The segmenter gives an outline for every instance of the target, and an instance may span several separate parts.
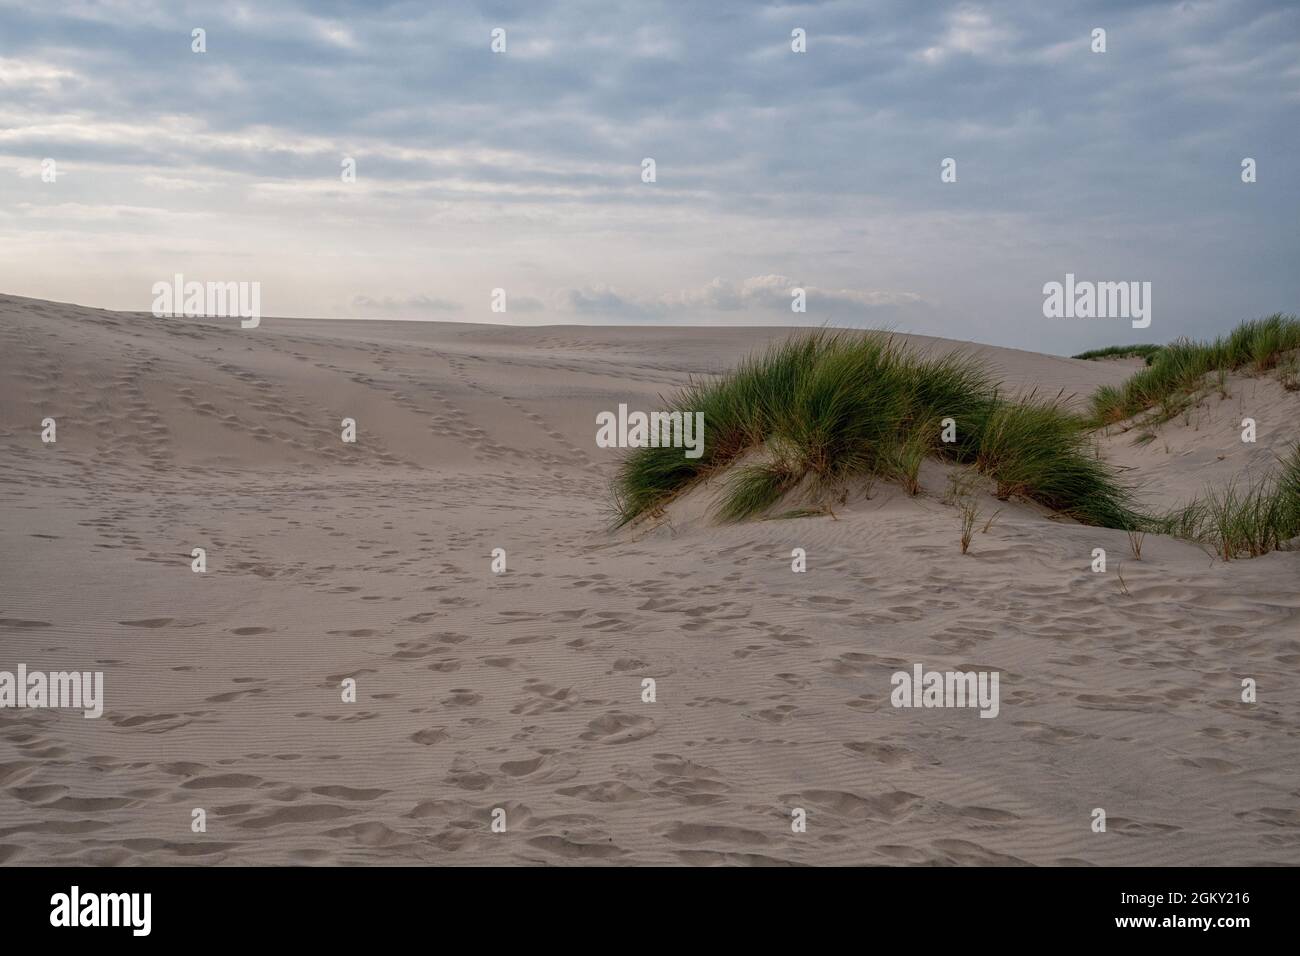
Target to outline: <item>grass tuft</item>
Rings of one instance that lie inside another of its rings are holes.
[[[725,376],[691,383],[671,401],[671,410],[705,413],[704,453],[697,459],[686,459],[679,448],[639,448],[628,454],[614,483],[616,522],[620,526],[654,511],[695,485],[745,459],[726,480],[717,509],[720,519],[732,521],[761,515],[794,490],[816,501],[840,493],[849,480],[880,477],[900,482],[910,495],[919,493],[920,465],[928,456],[970,466],[994,481],[999,498],[1026,497],[1087,524],[1123,528],[1136,527],[1143,519],[1132,510],[1130,493],[1093,452],[1089,422],[1066,408],[1060,396],[1045,402],[1033,396],[1010,401],[1000,396],[993,380],[978,361],[956,354],[924,359],[886,334],[820,331],[798,335],[746,360]],[[945,418],[956,422],[956,441],[943,442]]]
[[[1135,345],[1118,345],[1085,351],[1074,356],[1075,359],[1086,360],[1139,357],[1143,358],[1148,366],[1152,364],[1155,356],[1163,347],[1158,345],[1150,344],[1139,344]]]
[[[968,498],[960,504],[961,522],[960,551],[964,555],[968,553],[969,546],[973,538],[975,525],[979,516],[978,504]]]
[[[1225,372],[1247,368],[1260,373],[1282,366],[1284,385],[1293,351],[1300,349],[1300,320],[1293,316],[1276,314],[1266,318],[1241,323],[1227,335],[1208,342],[1181,339],[1159,349],[1150,356],[1148,367],[1140,370],[1119,387],[1105,386],[1095,392],[1091,400],[1091,412],[1096,425],[1106,425],[1125,420],[1150,409],[1159,409],[1150,424],[1171,420],[1198,400],[1204,389],[1204,379],[1211,372],[1218,373],[1217,386],[1221,394],[1226,393]]]
[[[1300,534],[1300,444],[1280,470],[1252,483],[1233,482],[1223,488],[1215,490],[1158,520],[1156,527],[1160,532],[1202,542],[1224,561],[1247,557],[1257,557],[1279,549]]]

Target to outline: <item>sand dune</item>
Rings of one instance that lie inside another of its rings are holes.
[[[0,581],[0,668],[103,670],[107,703],[98,721],[68,710],[0,710],[0,863],[185,863],[1300,864],[1300,551],[1222,564],[1191,543],[1149,536],[1137,561],[1124,534],[1053,519],[1037,507],[988,501],[1001,514],[963,558],[939,471],[926,472],[927,494],[912,500],[883,485],[826,516],[719,527],[693,513],[611,534],[606,487],[621,452],[595,447],[595,414],[623,403],[646,409],[692,376],[721,370],[788,329],[541,327],[265,319],[256,331],[218,320],[162,319],[0,296]],[[1257,471],[1300,432],[1300,398],[1268,381],[1240,377],[1221,398],[1139,446],[1117,432],[1102,447],[1154,504],[1184,500],[1206,484]],[[1132,367],[909,336],[918,348],[975,350],[1013,389],[1077,395],[1126,379]],[[891,707],[890,674],[924,667],[1001,672],[1001,713]],[[1236,423],[1247,413],[1261,421],[1261,442],[1243,448]],[[1090,572],[1093,548],[1104,547],[1123,576]],[[1240,702],[1245,677],[1259,681],[1258,703]],[[40,442],[43,418],[57,419],[57,444]],[[207,549],[207,573],[191,572],[192,548]],[[807,549],[807,573],[790,572],[794,547]],[[339,440],[343,417],[356,419],[357,443]],[[807,833],[791,832],[793,807],[808,811]],[[507,572],[490,572],[492,549],[506,550]],[[1089,828],[1096,807],[1107,810],[1107,833]],[[357,702],[341,701],[343,679],[357,680]],[[641,701],[645,677],[657,681],[657,702]],[[191,831],[193,809],[206,810],[207,832]],[[491,832],[493,808],[505,810],[506,833]]]

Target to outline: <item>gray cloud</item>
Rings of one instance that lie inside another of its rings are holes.
[[[752,277],[736,282],[717,277],[701,286],[646,298],[604,287],[562,290],[554,295],[556,310],[587,314],[647,319],[713,315],[719,313],[740,313],[763,320],[778,317],[794,325],[802,315],[791,310],[796,290],[802,290],[805,304],[823,316],[831,309],[842,319],[862,317],[880,309],[921,304],[923,298],[916,293],[850,289],[822,289],[782,275],[765,275]]]
[[[541,299],[529,296],[511,296],[508,300],[508,307],[510,311],[525,313],[534,313],[546,311],[546,305]]]
[[[354,296],[351,303],[355,311],[363,313],[424,314],[461,311],[461,303],[420,294],[404,297],[394,297],[386,296],[378,298],[362,295]]]

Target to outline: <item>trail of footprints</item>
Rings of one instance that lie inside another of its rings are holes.
[[[83,753],[60,738],[58,715],[0,713],[0,737],[12,755],[0,763],[0,791],[32,815],[0,830],[0,864],[47,852],[42,838],[73,834],[88,851],[81,861],[111,864],[162,859],[239,860],[272,833],[293,841],[300,862],[395,859],[434,863],[445,858],[610,861],[648,858],[646,840],[681,863],[774,864],[817,861],[816,848],[858,843],[863,859],[909,863],[1024,863],[985,844],[1023,821],[1023,809],[952,803],[913,792],[888,777],[921,780],[941,762],[887,736],[844,742],[843,755],[878,774],[853,789],[814,784],[759,793],[739,789],[727,773],[688,751],[807,746],[795,733],[829,704],[806,691],[842,687],[835,720],[881,707],[880,693],[863,694],[863,677],[905,667],[912,658],[836,648],[809,658],[817,614],[846,614],[863,631],[885,633],[922,624],[952,655],[973,655],[1013,625],[1025,639],[1054,642],[1065,657],[1101,644],[1149,667],[1180,664],[1188,650],[1135,635],[1118,615],[1101,615],[1072,585],[1039,589],[1025,584],[993,592],[976,581],[892,582],[870,611],[848,612],[885,583],[859,570],[837,594],[791,589],[784,606],[759,602],[753,562],[772,559],[761,545],[716,549],[719,565],[710,581],[681,582],[666,569],[659,577],[626,580],[593,557],[588,573],[513,572],[490,586],[502,592],[555,587],[590,605],[538,612],[457,597],[438,597],[447,587],[480,582],[484,575],[450,560],[434,565],[384,546],[383,535],[356,544],[367,560],[348,570],[346,586],[304,563],[279,567],[248,539],[221,545],[242,555],[224,570],[319,591],[324,600],[380,605],[379,576],[423,564],[429,584],[405,600],[423,603],[380,625],[326,629],[325,635],[353,642],[362,663],[323,675],[315,700],[335,701],[340,680],[423,670],[431,677],[351,706],[312,706],[292,713],[299,722],[383,724],[402,706],[428,720],[399,744],[450,756],[425,798],[370,785],[323,755],[276,749],[232,755],[212,765],[160,756],[137,760]],[[206,356],[209,367],[240,384],[180,388],[177,401],[231,429],[325,455],[333,465],[351,461],[318,409],[286,410],[284,387],[236,365]],[[439,354],[464,387],[507,404],[565,452],[536,455],[499,445],[450,399],[392,362],[393,352],[382,350],[376,366],[401,386],[358,373],[350,378],[468,444],[482,462],[527,460],[548,468],[592,460],[522,403],[476,383],[465,358]],[[682,700],[679,707],[642,708],[634,695],[639,674],[670,675],[671,665],[631,657],[620,639],[635,632],[669,631],[688,643],[709,639],[736,663],[767,661],[733,681],[729,694]],[[111,490],[137,482],[111,454],[96,453],[89,464],[107,482],[89,495],[96,516],[81,520],[107,548],[145,552],[136,560],[167,560],[145,546],[178,518],[170,503],[124,506]],[[271,701],[279,690],[259,676],[236,675],[192,706],[171,711],[106,714],[108,733],[158,737],[222,727],[223,705]],[[138,434],[122,436],[154,472],[169,468],[171,435],[143,389],[161,360],[137,351],[111,387],[125,396]],[[1077,707],[1125,719],[1176,710],[1210,696],[1181,678],[1116,695],[1062,686]],[[1033,720],[1017,720],[1017,732],[1028,741],[1071,747],[1127,731],[1122,721],[1090,734]],[[1294,848],[1300,817],[1294,807],[1263,806],[1236,814]],[[694,708],[735,709],[737,736],[699,742],[684,729]],[[1179,827],[1115,814],[1110,831],[1132,842],[1165,838]],[[423,535],[428,551],[481,550],[481,535],[451,529]],[[143,633],[205,624],[189,617],[125,617],[118,626]],[[59,363],[48,361],[25,373],[46,402],[61,394]],[[210,809],[208,834],[168,839],[137,834],[178,831],[197,802]],[[787,810],[805,806],[817,821],[806,844],[790,838]],[[576,655],[591,662],[582,680],[567,683],[550,661]],[[248,407],[285,430],[258,425],[233,412],[249,387],[264,398]],[[1230,776],[1238,765],[1218,758],[1182,757],[1184,766]],[[52,622],[4,615],[0,633],[50,630]],[[313,762],[305,787],[261,768]],[[275,637],[275,629],[253,621],[228,628],[235,637]],[[489,814],[499,806],[508,812],[509,838],[488,831]],[[407,488],[401,520],[419,516],[419,488]],[[555,549],[555,543],[538,537],[511,551]],[[73,415],[94,424],[95,404],[87,400]],[[409,393],[431,398],[442,411],[431,416]],[[473,500],[478,480],[448,489]],[[121,794],[98,796],[54,777]],[[371,462],[408,463],[377,448]],[[1242,640],[1225,617],[1220,638]],[[202,339],[207,333],[169,329],[169,334]],[[1279,714],[1261,719],[1289,733]],[[1209,726],[1199,733],[1219,739],[1225,732]]]

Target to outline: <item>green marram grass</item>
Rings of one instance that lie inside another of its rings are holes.
[[[979,362],[955,353],[933,358],[919,356],[885,333],[818,331],[798,335],[742,362],[731,373],[690,384],[669,402],[669,410],[704,413],[705,439],[702,457],[687,460],[679,448],[638,448],[626,457],[613,485],[618,526],[652,514],[704,479],[725,475],[717,508],[719,518],[730,521],[760,516],[794,489],[810,499],[829,500],[852,479],[893,479],[915,494],[920,463],[928,457],[970,466],[994,482],[1000,498],[1027,498],[1086,524],[1129,529],[1148,521],[1132,509],[1131,493],[1096,455],[1088,420],[1068,410],[1060,396],[1048,401],[1032,395],[1012,400],[1000,395],[998,386]],[[956,441],[941,441],[944,418],[956,421]]]
[[[1161,532],[1197,541],[1205,545],[1224,561],[1248,557],[1257,557],[1279,549],[1300,534],[1300,444],[1279,469],[1253,482],[1234,482],[1222,488],[1209,491],[1203,497],[1156,520],[1155,527]]]
[[[1148,366],[1153,363],[1155,354],[1164,347],[1152,344],[1137,344],[1135,345],[1119,345],[1090,350],[1078,354],[1072,357],[1081,360],[1089,360],[1119,358],[1131,358],[1138,357],[1143,358]]]
[[[1294,316],[1275,314],[1267,318],[1244,322],[1227,334],[1208,342],[1180,339],[1153,352],[1147,367],[1138,371],[1121,386],[1103,386],[1091,398],[1091,412],[1096,425],[1116,423],[1153,409],[1153,423],[1168,421],[1198,400],[1206,387],[1206,377],[1214,371],[1220,374],[1241,369],[1266,372],[1286,363],[1300,346],[1300,321]]]

